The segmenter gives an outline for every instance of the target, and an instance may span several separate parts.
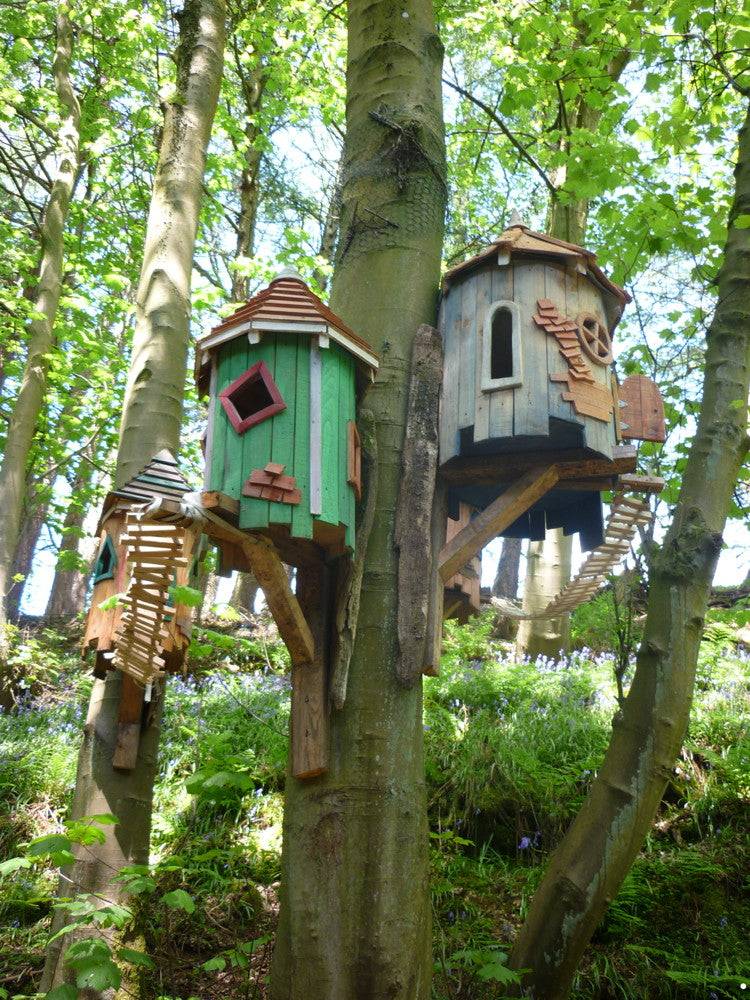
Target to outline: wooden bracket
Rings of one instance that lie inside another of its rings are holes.
[[[206,520],[205,531],[209,536],[236,544],[241,547],[263,592],[270,611],[275,620],[282,639],[288,648],[293,667],[313,663],[315,653],[313,637],[299,603],[290,586],[284,566],[273,544],[261,536],[248,534],[229,524],[211,510],[205,509],[204,516]]]
[[[292,666],[291,729],[291,773],[295,779],[308,779],[319,776],[327,770],[329,759],[330,708],[328,694],[328,668],[327,655],[330,644],[327,640],[330,623],[330,569],[321,562],[318,566],[307,566],[298,570],[297,588],[301,607],[312,626],[315,643],[315,653],[313,662]]]
[[[439,573],[443,581],[448,580],[490,541],[498,535],[522,515],[538,500],[553,488],[559,480],[559,470],[555,464],[544,468],[532,469],[514,483],[447,543],[443,547],[439,556]]]

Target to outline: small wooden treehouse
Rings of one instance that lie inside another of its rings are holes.
[[[131,553],[128,546],[127,517],[133,509],[156,499],[179,502],[190,489],[171,454],[165,449],[156,455],[147,466],[121,488],[106,495],[97,531],[101,540],[93,572],[93,588],[83,643],[84,654],[95,652],[94,673],[102,677],[113,660],[117,634],[121,626],[125,606],[120,603],[103,609],[99,606],[109,599],[126,592],[132,576]],[[158,644],[156,655],[163,659],[167,670],[175,671],[181,668],[190,638],[190,610],[181,606],[169,608],[166,633]],[[191,535],[185,537],[167,584],[187,585],[195,572],[193,551],[195,538]]]
[[[355,415],[357,388],[372,379],[378,363],[372,349],[337,317],[292,270],[285,272],[197,342],[196,375],[200,392],[209,394],[205,488],[239,501],[238,527],[243,531],[260,532],[273,540],[285,560],[291,565],[321,549],[330,555],[341,554],[355,545],[355,504],[360,492],[360,457]],[[236,550],[222,546],[222,570],[248,568]]]
[[[516,224],[473,258],[454,267],[445,274],[439,324],[444,346],[444,369],[440,424],[440,467],[448,483],[448,515],[457,520],[461,502],[483,509],[502,493],[514,467],[544,466],[565,457],[611,462],[623,437],[617,384],[612,368],[612,334],[629,296],[602,272],[593,253]],[[547,528],[563,528],[566,534],[580,532],[582,549],[590,550],[602,542],[603,526],[599,488],[568,490],[562,484],[547,492],[500,533],[509,536],[543,539]]]

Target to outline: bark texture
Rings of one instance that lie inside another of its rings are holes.
[[[514,600],[517,596],[519,581],[520,560],[522,553],[522,538],[504,538],[503,544],[492,589],[492,596]]]
[[[5,620],[5,597],[9,590],[14,557],[19,538],[24,506],[27,462],[45,393],[50,353],[54,345],[54,325],[61,293],[64,270],[64,233],[73,188],[80,162],[80,106],[71,81],[70,73],[74,42],[74,28],[67,12],[67,4],[60,2],[56,16],[56,46],[52,69],[56,91],[61,110],[56,171],[41,226],[41,256],[38,282],[35,292],[35,308],[40,316],[30,322],[27,358],[19,391],[10,417],[0,473],[0,656],[3,652],[2,626]]]
[[[130,368],[124,401],[116,475],[119,484],[134,476],[153,455],[164,447],[174,451],[179,440],[188,345],[192,262],[201,197],[207,145],[217,102],[223,64],[225,9],[224,0],[187,0],[179,17],[180,39],[176,53],[177,69],[176,92],[167,107],[145,238],[144,257],[136,298],[136,319]]]
[[[284,825],[282,901],[270,990],[274,1000],[426,1000],[430,995],[431,956],[426,805],[422,742],[421,683],[404,690],[395,677],[397,650],[397,562],[394,541],[394,514],[400,477],[411,344],[420,323],[434,323],[446,194],[440,79],[442,52],[430,0],[350,0],[348,23],[347,121],[341,223],[331,307],[378,351],[381,368],[365,403],[374,415],[378,449],[378,504],[367,550],[357,630],[344,709],[331,715],[331,765],[328,774],[304,783],[288,779]]]
[[[35,553],[48,511],[48,500],[33,502],[30,507],[27,511],[22,523],[14,556],[11,577],[22,576],[23,580],[19,582],[11,582],[6,602],[7,620],[16,623],[20,615],[20,608],[27,580],[31,573]],[[28,496],[31,491],[27,483]]]
[[[162,448],[178,451],[188,332],[191,271],[206,150],[218,97],[223,62],[225,7],[223,0],[187,0],[179,18],[180,34],[176,55],[178,92],[167,113],[152,196],[138,296],[136,332],[118,455],[116,486],[122,485]],[[118,730],[118,710],[124,675],[113,669],[104,680],[95,680],[78,765],[72,818],[110,811],[119,818],[117,825],[105,827],[106,843],[91,845],[78,854],[71,871],[64,874],[60,894],[91,893],[116,901],[122,897],[122,886],[113,878],[124,865],[143,863],[148,859],[151,808],[157,760],[162,697],[145,707],[136,767],[130,772],[116,772],[111,763]],[[41,988],[42,992],[63,981],[66,973],[60,949],[49,948]]]
[[[81,500],[91,481],[94,469],[91,463],[84,457],[80,462],[71,487],[71,496],[62,526],[62,535],[58,557],[58,566],[56,570],[45,614],[46,618],[69,618],[79,613],[83,608],[87,585],[87,574],[79,568],[65,568],[65,553],[78,555],[87,511],[86,502]]]
[[[688,458],[678,504],[663,546],[652,558],[647,618],[633,683],[622,708],[614,719],[611,744],[585,804],[552,859],[510,959],[515,968],[531,968],[524,982],[530,996],[546,1000],[562,1000],[568,996],[578,962],[606,908],[619,889],[652,824],[686,730],[692,696],[699,643],[727,513],[738,472],[747,449],[747,400],[750,383],[750,230],[735,227],[735,219],[750,212],[750,109],[740,134],[735,197],[731,211],[724,262],[718,277],[718,304],[708,335],[701,414]]]
[[[232,607],[244,613],[254,614],[255,602],[259,588],[258,583],[252,573],[246,572],[239,572],[234,585],[231,600]]]

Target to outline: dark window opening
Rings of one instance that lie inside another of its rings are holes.
[[[272,405],[274,401],[269,390],[261,376],[259,371],[236,389],[229,397],[241,419],[244,420],[258,413],[267,407]]]
[[[492,380],[513,377],[513,316],[509,309],[503,307],[496,310],[492,318],[491,337],[491,343],[490,376]]]
[[[258,362],[220,394],[221,403],[235,431],[241,434],[253,426],[285,409],[286,405],[271,375],[270,371],[264,362]]]
[[[112,540],[108,534],[103,543],[98,555],[94,570],[93,582],[96,583],[102,580],[113,579],[117,563],[116,552]]]

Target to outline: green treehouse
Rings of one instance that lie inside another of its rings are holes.
[[[285,561],[295,565],[322,549],[330,557],[352,550],[355,542],[355,503],[361,492],[361,457],[356,422],[356,393],[373,379],[379,363],[370,346],[346,326],[309,288],[295,271],[285,270],[264,289],[198,341],[196,352],[196,379],[200,395],[209,394],[209,411],[205,442],[205,489],[239,502],[238,529],[268,535]],[[242,552],[225,544],[221,548],[221,572],[246,568]]]

